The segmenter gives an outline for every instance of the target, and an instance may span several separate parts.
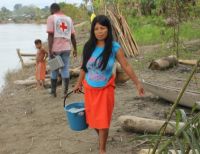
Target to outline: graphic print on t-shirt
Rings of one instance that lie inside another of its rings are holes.
[[[96,61],[96,57],[92,57],[88,60],[87,67],[90,71],[90,73],[88,75],[89,79],[95,81],[105,81],[106,79],[105,75],[103,74],[102,73],[100,68],[99,70],[100,61],[101,63],[101,58],[98,58]]]
[[[105,69],[103,70],[99,67],[102,61],[102,55],[101,57],[97,59],[97,56],[98,58],[100,54],[101,55],[104,49],[104,47],[96,47],[87,63],[86,67],[88,71],[87,70],[86,76],[86,80],[89,85],[93,87],[102,87],[106,85],[112,75],[114,63],[116,58],[116,54],[119,50],[120,46],[117,42],[113,42],[112,49],[112,51],[109,57],[108,62]]]

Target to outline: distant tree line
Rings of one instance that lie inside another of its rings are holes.
[[[23,5],[19,3],[20,4],[15,4],[13,9],[12,11],[6,8],[7,7],[2,7],[0,10],[0,23],[6,23],[10,22],[19,23],[45,23],[48,16],[50,15],[49,6],[47,6],[41,9],[38,7],[34,5],[23,6]],[[60,5],[63,12],[67,15],[71,16],[73,19],[73,20],[77,21],[85,19],[87,16],[86,10],[85,9],[83,5],[78,7],[71,4],[61,3],[58,5]]]

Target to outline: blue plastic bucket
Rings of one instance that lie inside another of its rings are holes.
[[[86,123],[85,112],[84,103],[82,102],[76,102],[65,106],[64,109],[66,112],[66,116],[67,118],[71,129],[75,131],[79,131],[84,130],[88,128],[88,125]]]

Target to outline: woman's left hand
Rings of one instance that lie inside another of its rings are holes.
[[[144,89],[140,83],[139,82],[136,86],[139,96],[144,96],[145,92],[144,93]]]

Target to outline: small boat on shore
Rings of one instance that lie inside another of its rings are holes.
[[[142,81],[142,83],[144,87],[145,90],[150,92],[170,102],[174,103],[177,98],[178,94],[182,90],[175,87],[167,86],[156,84],[151,83],[144,81]],[[197,109],[200,109],[200,92],[194,91],[186,90],[183,95],[179,103],[180,105],[192,108],[195,104]]]

